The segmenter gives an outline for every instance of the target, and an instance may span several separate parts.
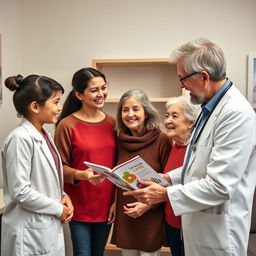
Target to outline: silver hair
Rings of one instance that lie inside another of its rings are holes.
[[[189,42],[179,47],[174,51],[172,53],[170,58],[170,62],[174,63],[180,60],[184,61],[184,67],[186,72],[189,73],[205,71],[209,74],[211,80],[216,81],[220,81],[226,77],[226,62],[223,50],[218,46],[214,43],[205,38],[200,38]]]
[[[184,111],[184,115],[187,120],[190,121],[195,122],[201,109],[199,105],[192,104],[188,96],[177,96],[179,97],[174,97],[169,99],[169,100],[166,104],[166,111],[172,105],[176,104],[180,106]]]
[[[139,89],[134,89],[128,91],[124,93],[120,99],[118,104],[117,115],[117,123],[119,131],[121,131],[125,133],[129,133],[129,130],[125,125],[122,120],[122,107],[125,101],[129,98],[133,96],[135,96],[141,103],[147,117],[145,121],[145,125],[148,130],[153,130],[151,129],[159,128],[159,123],[160,123],[158,111],[156,110],[150,102],[148,97],[145,92]]]

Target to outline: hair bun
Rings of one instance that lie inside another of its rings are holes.
[[[20,88],[20,86],[23,80],[23,76],[19,75],[15,76],[8,77],[5,81],[5,85],[9,90],[14,91]]]

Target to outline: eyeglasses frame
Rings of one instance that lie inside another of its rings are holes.
[[[201,72],[196,72],[198,71],[194,72],[184,77],[180,77],[179,80],[181,84],[184,84],[185,80],[190,77],[196,74],[200,73]]]

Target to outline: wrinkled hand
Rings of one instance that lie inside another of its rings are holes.
[[[148,205],[140,202],[132,202],[134,203],[125,204],[127,205],[123,206],[124,210],[124,214],[125,214],[133,218],[136,218],[141,216],[142,215],[152,207]]]
[[[154,182],[152,182],[140,180],[139,182],[145,186],[147,186],[145,188],[137,190],[123,192],[125,193],[122,194],[127,195],[131,195],[135,197],[138,201],[148,205],[152,205],[157,204],[164,201],[168,201],[167,188],[161,186]]]
[[[61,216],[60,218],[64,223],[68,223],[72,219],[74,211],[74,208],[72,203],[71,200],[68,195],[64,195],[61,201],[61,203],[64,207],[63,206],[63,211]]]
[[[172,184],[172,182],[169,175],[166,173],[159,173],[159,175],[165,179],[171,186]]]
[[[111,224],[114,223],[116,215],[116,202],[114,201],[111,206],[109,211],[108,220],[107,224]]]

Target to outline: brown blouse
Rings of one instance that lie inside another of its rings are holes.
[[[146,212],[141,216],[135,219],[124,214],[123,206],[129,203],[137,201],[133,196],[123,196],[123,190],[118,188],[117,189],[117,195],[116,218],[111,242],[119,247],[123,249],[131,249],[152,252],[158,250],[162,245],[165,237],[164,226],[164,205],[159,206]],[[166,134],[157,129],[146,131],[142,136],[138,137],[120,133],[118,140],[117,165],[138,155],[142,157],[156,172],[163,172],[167,160],[171,149],[171,144]]]

